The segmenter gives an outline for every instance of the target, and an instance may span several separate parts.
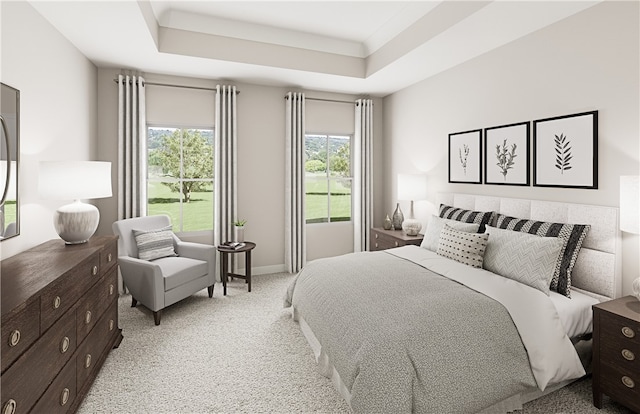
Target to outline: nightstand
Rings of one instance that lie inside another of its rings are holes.
[[[639,413],[640,413],[640,302],[634,296],[627,296],[618,299],[606,302],[593,306],[593,404],[598,408],[602,408],[602,395],[606,394],[618,402]]]
[[[416,236],[408,236],[401,230],[386,230],[382,228],[372,228],[371,233],[370,250],[375,251],[408,245],[415,245],[419,246],[422,242],[424,235],[420,234]]]

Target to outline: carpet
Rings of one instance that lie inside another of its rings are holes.
[[[161,325],[155,326],[151,312],[141,305],[131,309],[131,297],[123,294],[119,299],[119,324],[123,331],[124,339],[118,348],[112,351],[79,409],[79,414],[94,413],[349,413],[350,409],[329,380],[318,373],[312,352],[298,326],[292,319],[290,309],[282,309],[282,299],[293,274],[278,273],[253,277],[251,293],[247,292],[245,281],[236,279],[229,283],[227,296],[222,296],[222,286],[216,283],[213,299],[208,298],[206,289],[164,310]],[[525,405],[521,413],[630,413],[626,409],[605,397],[603,410],[596,409],[591,403],[591,378],[587,377],[549,395]]]

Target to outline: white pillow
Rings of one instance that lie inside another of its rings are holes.
[[[152,260],[164,257],[176,256],[174,248],[173,239],[172,226],[167,226],[162,228],[150,230],[132,230],[138,249],[138,258],[144,260]]]
[[[490,234],[482,233],[472,233],[459,231],[445,224],[441,232],[440,239],[437,250],[437,254],[475,268],[482,268],[483,264],[483,258],[487,244],[487,240]]]
[[[425,231],[423,240],[420,246],[434,252],[437,252],[440,235],[442,229],[445,224],[457,230],[472,233],[476,233],[479,228],[479,224],[475,223],[469,223],[457,221],[454,220],[441,218],[435,215],[432,215]]]
[[[519,282],[539,290],[549,295],[551,282],[559,255],[564,241],[556,237],[544,237],[532,234],[486,226],[486,232],[490,235],[484,257],[484,269]]]

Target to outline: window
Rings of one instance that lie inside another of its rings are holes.
[[[213,229],[213,216],[214,138],[213,129],[197,128],[182,128],[158,126],[148,126],[147,133],[148,166],[147,177],[147,207],[148,215],[166,214],[170,216],[174,231],[179,232],[187,232],[209,230]]]
[[[351,221],[352,211],[352,200],[351,195],[352,181],[350,149],[351,145],[351,136],[343,135],[305,134],[305,150],[306,154],[305,167],[305,181],[306,193],[305,203],[306,223],[317,223],[347,221]]]

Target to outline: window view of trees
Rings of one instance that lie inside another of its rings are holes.
[[[306,211],[306,223],[313,223],[345,221],[351,221],[352,206],[351,193],[352,180],[350,148],[351,144],[351,136],[308,134],[305,138],[305,147],[306,159],[305,163]]]
[[[148,215],[166,214],[170,216],[174,231],[196,231],[213,229],[213,212],[214,138],[213,129],[193,129],[162,127],[148,127],[147,132],[148,165],[147,178]]]

